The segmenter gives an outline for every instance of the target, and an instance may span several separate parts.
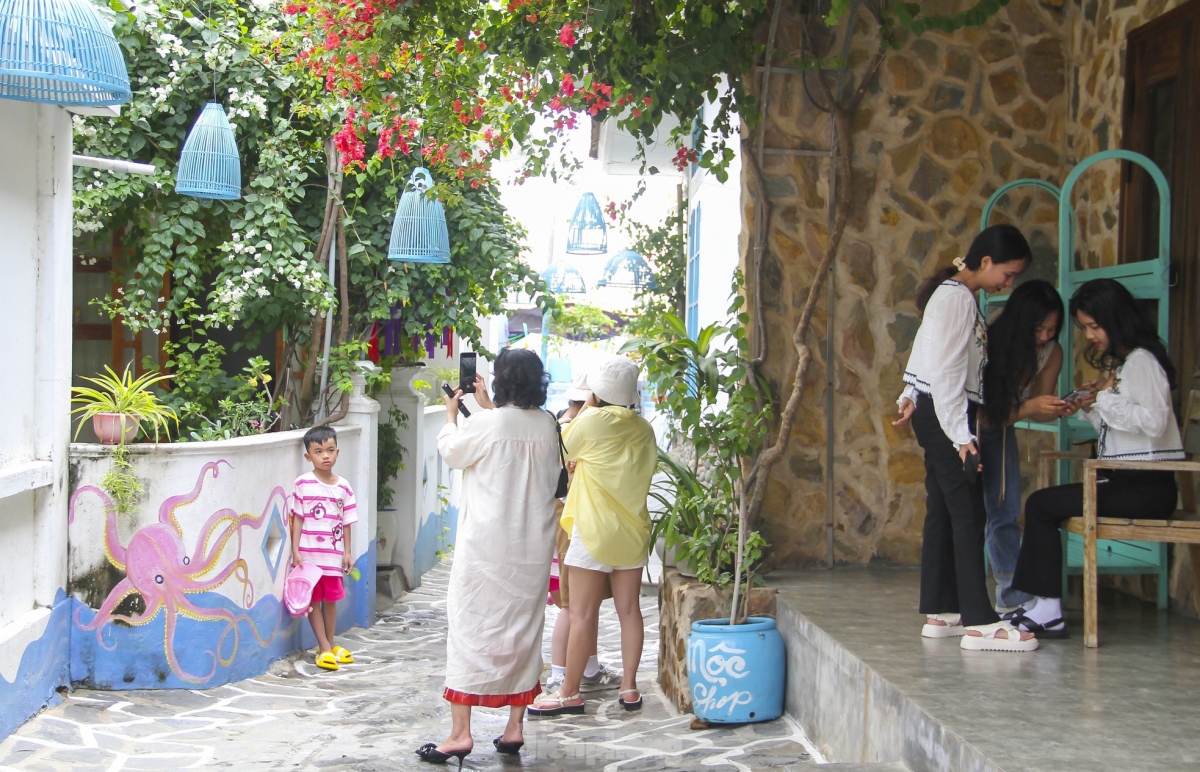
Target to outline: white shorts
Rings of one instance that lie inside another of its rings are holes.
[[[643,568],[647,562],[646,558],[638,565],[628,566],[615,566],[603,563],[595,559],[587,550],[577,528],[573,528],[570,546],[565,556],[564,562],[567,566],[607,573],[611,573],[615,570],[633,570]]]

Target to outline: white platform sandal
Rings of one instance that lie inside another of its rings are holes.
[[[1035,636],[1022,641],[1022,632],[1005,620],[992,624],[966,627],[959,647],[965,650],[984,651],[1017,652],[1025,652],[1037,650],[1040,644]],[[1006,637],[1000,638],[997,634],[1002,630],[1006,632]],[[969,635],[970,631],[978,631],[981,635]]]
[[[931,620],[939,620],[945,624],[935,624],[928,622],[923,626],[921,636],[928,638],[942,638],[957,637],[965,635],[965,629],[962,624],[960,614],[930,614],[926,617]]]

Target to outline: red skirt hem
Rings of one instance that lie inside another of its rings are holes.
[[[475,707],[485,707],[494,708],[510,706],[526,706],[532,704],[542,692],[540,684],[536,684],[532,689],[521,693],[501,695],[480,695],[456,691],[448,687],[444,688],[443,697],[451,703],[468,705]]]

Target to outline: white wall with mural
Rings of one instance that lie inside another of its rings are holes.
[[[146,492],[138,512],[119,516],[100,484],[111,463],[111,449],[96,445],[72,445],[72,489],[69,511],[69,577],[72,681],[103,689],[210,687],[263,673],[272,661],[314,642],[306,620],[292,618],[281,605],[283,582],[289,569],[288,498],[294,478],[312,467],[303,460],[302,430],[222,441],[129,446],[129,457]],[[347,599],[339,603],[338,628],[372,625],[375,615],[375,444],[378,403],[361,396],[361,377],[346,420],[336,426],[340,453],[335,471],[355,489],[360,521],[350,529],[356,572],[347,579]]]

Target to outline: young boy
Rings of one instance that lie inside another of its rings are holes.
[[[310,428],[304,435],[305,459],[314,466],[312,472],[301,475],[294,482],[292,494],[291,529],[293,567],[307,561],[321,567],[323,576],[313,589],[312,604],[308,616],[318,644],[315,664],[322,669],[337,671],[340,664],[354,663],[353,655],[343,647],[332,645],[336,624],[336,602],[346,597],[342,579],[353,567],[351,548],[351,525],[357,521],[355,497],[349,482],[332,472],[339,452],[335,430],[327,425]]]

